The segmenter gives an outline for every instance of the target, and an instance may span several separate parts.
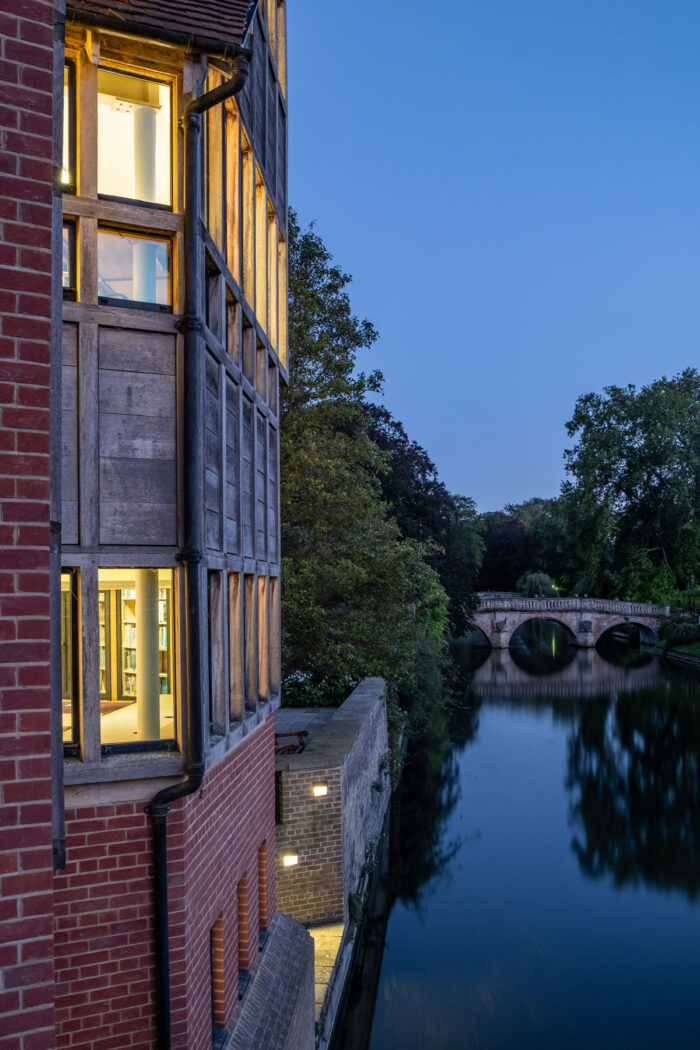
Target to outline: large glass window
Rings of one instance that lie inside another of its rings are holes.
[[[100,68],[98,72],[98,191],[100,195],[166,206],[172,204],[171,147],[171,92],[168,84]]]
[[[173,573],[167,569],[101,568],[99,572],[100,642],[100,695],[101,737],[103,745],[128,744],[151,741],[173,741],[175,737],[173,632],[172,627]]]
[[[76,191],[75,157],[75,65],[67,61],[64,65],[63,127],[63,140],[61,182],[65,190]]]
[[[167,310],[171,309],[171,241],[167,238],[159,238],[116,229],[100,228],[98,232],[98,296],[100,302],[115,305],[131,303]]]
[[[61,574],[61,667],[62,689],[62,728],[64,745],[75,745],[78,737],[77,640],[76,636],[77,614],[77,591],[78,575],[76,570],[63,570]]]

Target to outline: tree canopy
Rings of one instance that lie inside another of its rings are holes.
[[[479,583],[483,589],[513,590],[520,575],[545,571],[564,591],[668,603],[676,592],[697,586],[700,567],[700,372],[688,369],[670,379],[664,378],[638,389],[634,386],[605,388],[602,394],[588,393],[578,398],[566,430],[574,442],[564,453],[568,476],[557,499],[533,499],[481,517],[485,534],[485,551]]]
[[[418,527],[419,516],[430,511],[446,532],[441,514],[455,517],[450,526],[458,530],[470,515],[456,500],[448,513],[437,505],[450,502],[425,452],[407,438],[401,425],[367,399],[380,389],[381,374],[357,371],[358,352],[369,349],[377,336],[372,324],[353,315],[347,288],[351,278],[333,264],[329,251],[312,227],[302,230],[292,212],[289,243],[289,353],[290,387],[281,394],[281,481],[283,561],[283,689],[288,702],[321,703],[340,701],[364,675],[386,676],[395,691],[406,694],[415,689],[425,663],[437,669],[447,627],[447,598],[437,571],[436,523]]]

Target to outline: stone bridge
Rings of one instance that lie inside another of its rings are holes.
[[[669,614],[668,606],[634,602],[583,597],[559,598],[530,598],[510,593],[483,592],[478,594],[479,604],[470,622],[483,633],[494,649],[508,648],[513,634],[521,625],[530,620],[547,620],[559,623],[566,631],[570,644],[584,648],[593,648],[604,633],[615,627],[632,624],[639,628],[642,642],[652,645],[656,639],[660,625]]]

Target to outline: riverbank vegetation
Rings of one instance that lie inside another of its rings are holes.
[[[330,253],[313,228],[301,229],[293,213],[290,217],[289,264],[289,365],[292,382],[281,394],[281,460],[283,619],[283,688],[286,703],[327,704],[340,703],[363,676],[382,675],[392,691],[414,715],[439,694],[447,634],[463,631],[468,618],[482,549],[474,502],[447,492],[427,454],[377,400],[381,391],[382,375],[359,370],[359,354],[370,349],[377,336],[372,324],[353,315],[348,292],[350,277],[333,263]]]

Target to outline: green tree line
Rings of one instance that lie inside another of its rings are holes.
[[[490,589],[527,589],[539,572],[539,590],[555,585],[564,593],[626,598],[642,601],[672,602],[678,594],[694,592],[700,582],[700,373],[690,367],[673,378],[664,377],[646,386],[606,387],[602,394],[588,393],[578,398],[566,429],[572,444],[564,453],[567,478],[558,497],[508,505],[502,511],[481,515],[486,547],[478,585]]]
[[[302,230],[292,212],[289,235],[289,387],[281,393],[281,481],[283,562],[283,672],[285,701],[322,704],[342,701],[357,682],[367,675],[382,675],[408,707],[415,697],[437,690],[447,633],[462,633],[471,610],[482,544],[474,501],[448,493],[426,451],[408,437],[402,425],[376,400],[383,379],[379,373],[358,371],[358,353],[370,349],[378,334],[370,323],[353,315],[348,292],[350,277],[334,264],[329,251],[312,227]]]

